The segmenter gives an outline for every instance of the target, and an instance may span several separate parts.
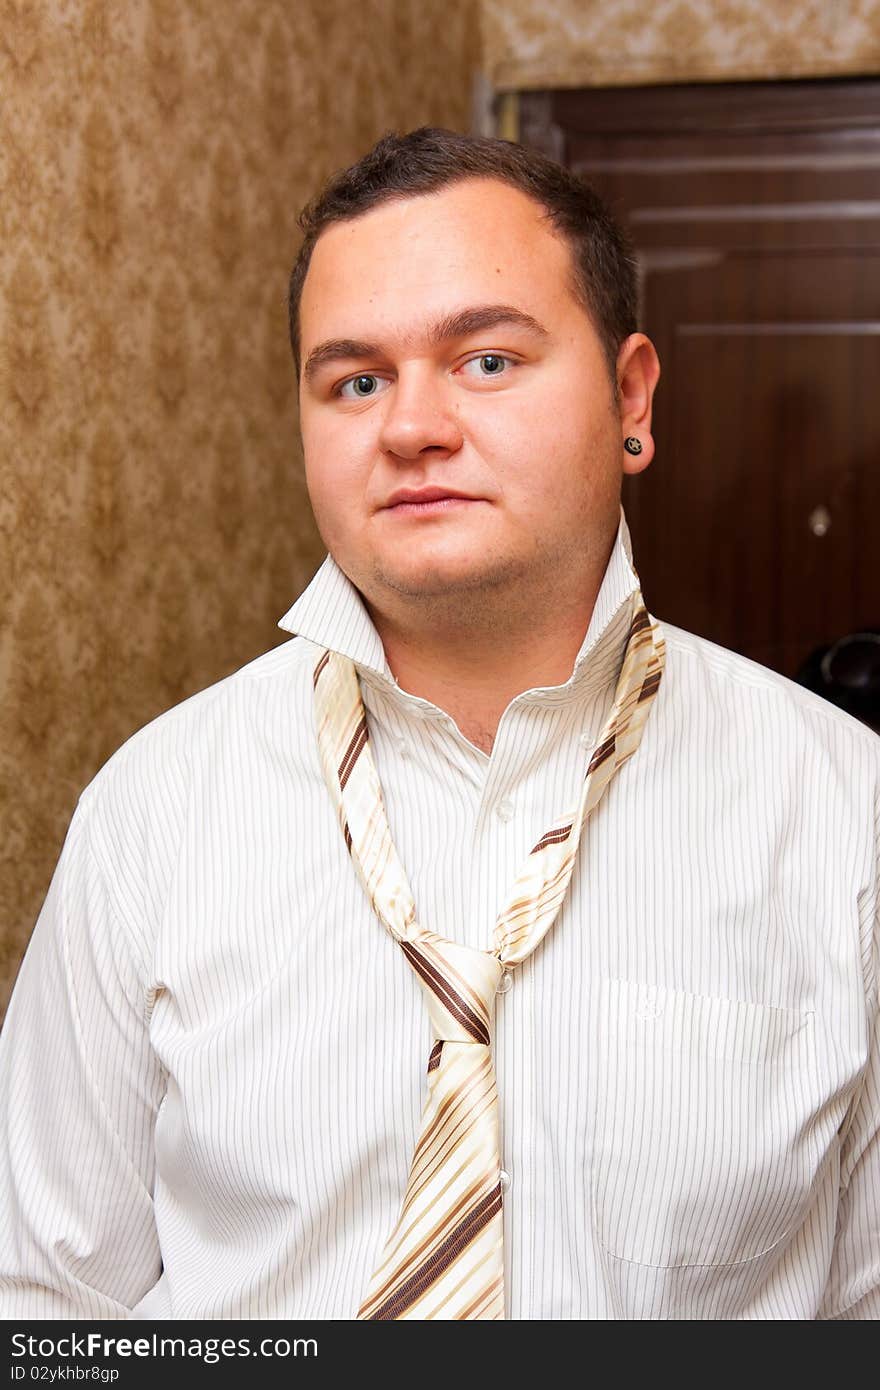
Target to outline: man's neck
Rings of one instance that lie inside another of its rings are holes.
[[[583,587],[565,604],[557,587],[547,601],[532,608],[527,619],[512,617],[507,606],[503,622],[489,605],[473,613],[442,616],[434,610],[429,621],[413,621],[413,613],[382,611],[368,603],[370,613],[383,644],[388,664],[400,688],[431,703],[448,713],[466,738],[486,754],[491,753],[501,716],[511,700],[526,690],[562,685],[568,680],[587,631],[603,575],[597,575],[586,592]]]

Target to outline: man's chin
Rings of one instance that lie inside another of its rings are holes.
[[[454,600],[456,596],[490,591],[512,579],[512,567],[501,563],[488,564],[473,557],[467,560],[441,563],[436,561],[415,562],[405,565],[386,565],[377,567],[374,573],[375,580],[380,586],[401,596],[415,600]]]

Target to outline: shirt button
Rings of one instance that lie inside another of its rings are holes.
[[[400,739],[398,742],[398,753],[403,758],[407,758],[410,756],[411,752],[410,744],[404,739]]]
[[[496,808],[496,814],[499,819],[504,822],[510,821],[514,814],[514,806],[512,800],[506,799],[498,804]]]
[[[496,992],[502,994],[508,992],[512,985],[513,981],[513,977],[510,970],[505,969],[502,974]]]
[[[507,1171],[502,1169],[500,1172],[500,1183],[503,1193],[507,1192],[511,1186],[512,1180],[510,1175]]]
[[[587,748],[591,747],[593,740],[592,735],[588,732],[584,732],[579,737],[579,743],[583,748]]]

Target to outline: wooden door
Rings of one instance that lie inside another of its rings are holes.
[[[641,327],[654,339],[664,368],[656,408],[657,456],[647,472],[623,484],[638,569],[649,606],[658,615],[793,677],[811,652],[850,632],[880,627],[880,81],[724,85],[532,93],[521,98],[521,138],[582,174],[608,199],[634,238],[640,271]]]

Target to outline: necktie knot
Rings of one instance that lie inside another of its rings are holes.
[[[495,997],[503,968],[496,955],[466,947],[425,930],[414,933],[414,938],[400,943],[423,988],[435,1040],[490,1044]]]

